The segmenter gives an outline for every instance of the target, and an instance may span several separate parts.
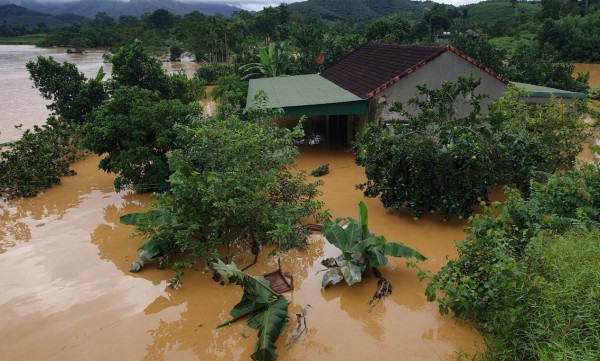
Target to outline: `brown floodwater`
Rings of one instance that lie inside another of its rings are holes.
[[[113,177],[97,170],[98,157],[90,157],[73,165],[78,175],[65,178],[61,184],[34,198],[13,200],[0,204],[0,283],[4,291],[0,294],[0,354],[3,360],[214,360],[250,360],[257,334],[243,322],[219,329],[214,327],[227,320],[229,311],[241,298],[241,288],[234,286],[220,286],[212,281],[208,273],[192,270],[186,272],[181,290],[170,290],[166,281],[171,275],[170,271],[160,271],[152,263],[137,274],[129,273],[129,266],[136,257],[140,239],[128,237],[133,228],[119,224],[118,217],[124,213],[143,210],[151,198],[130,193],[114,193],[112,186]],[[398,358],[405,360],[448,360],[459,350],[472,351],[482,346],[481,338],[466,326],[457,325],[451,316],[440,316],[435,305],[425,301],[424,284],[418,282],[414,270],[406,268],[404,260],[393,260],[380,270],[394,285],[394,292],[370,311],[368,303],[377,287],[376,280],[370,277],[362,284],[349,287],[341,284],[322,290],[320,286],[320,259],[337,255],[337,250],[318,235],[311,237],[309,249],[279,255],[283,268],[294,276],[295,291],[285,294],[290,302],[290,315],[310,305],[307,318],[308,334],[295,343],[290,343],[296,323],[294,317],[277,343],[280,360],[362,360]],[[443,223],[434,215],[428,215],[416,222],[407,214],[387,211],[374,199],[367,199],[371,231],[395,241],[401,241],[419,250],[430,259],[421,265],[436,272],[446,261],[446,257],[456,256],[452,241],[462,239],[464,222]],[[323,200],[334,217],[349,216],[357,217],[357,204],[363,197],[353,186],[364,179],[364,170],[354,165],[351,153],[314,147],[304,149],[297,163],[300,169],[311,170],[324,163],[330,163],[330,174],[324,177]],[[276,258],[267,259],[264,251],[257,264],[248,270],[254,274],[262,274],[276,268]],[[250,263],[250,257],[234,261],[240,266]]]
[[[250,360],[257,334],[243,322],[219,329],[214,327],[227,320],[229,311],[241,299],[241,288],[233,286],[220,286],[212,281],[209,274],[198,270],[187,270],[181,290],[170,290],[167,280],[173,273],[158,270],[153,262],[139,273],[129,273],[130,263],[136,259],[140,239],[128,237],[134,228],[119,224],[118,217],[127,212],[144,210],[151,198],[127,192],[115,193],[112,184],[114,177],[97,170],[99,158],[92,156],[73,165],[79,175],[64,178],[62,183],[37,197],[0,202],[0,286],[0,353],[2,361],[39,360],[75,361],[86,360]],[[459,351],[472,352],[483,347],[482,338],[467,326],[456,324],[452,316],[440,316],[436,304],[428,303],[424,296],[425,283],[418,282],[415,270],[406,268],[404,260],[393,259],[380,271],[394,285],[394,292],[369,311],[368,303],[377,287],[376,280],[370,277],[362,284],[349,287],[341,283],[322,291],[320,259],[337,256],[338,251],[318,235],[313,235],[307,249],[279,255],[283,268],[294,276],[295,290],[287,294],[291,315],[310,305],[307,319],[308,333],[294,343],[290,342],[297,323],[293,316],[277,344],[281,361],[398,359],[407,360],[449,360]],[[464,239],[464,221],[441,222],[437,215],[427,214],[416,222],[405,212],[394,212],[384,209],[378,199],[366,199],[372,233],[385,235],[389,241],[402,241],[430,258],[420,266],[435,272],[456,254],[453,241]],[[330,164],[330,174],[321,178],[324,182],[322,199],[334,217],[357,216],[357,204],[364,196],[353,187],[364,180],[364,170],[354,165],[352,154],[322,146],[304,147],[297,163],[299,168],[309,171],[325,163]],[[23,113],[35,124],[41,124],[47,113],[44,102],[23,75],[24,66],[14,66],[17,91],[9,93],[4,86],[0,94],[4,118],[0,121],[1,141],[14,122],[24,122]],[[0,76],[11,73],[11,62],[1,63],[13,51],[32,58],[39,53],[57,55],[60,50],[0,46]],[[248,270],[254,274],[263,274],[276,268],[277,258],[267,258],[263,251],[258,264]],[[166,63],[175,70],[194,71],[184,63]],[[94,75],[101,62],[87,65],[89,74]],[[250,257],[234,259],[239,266],[249,264]],[[589,83],[600,80],[596,71]]]
[[[81,72],[89,78],[94,77],[102,65],[106,74],[110,75],[112,66],[108,63],[103,63],[103,56],[107,49],[90,49],[82,54],[69,54],[65,48],[40,48],[29,45],[0,45],[0,109],[2,113],[0,120],[0,144],[18,140],[25,129],[29,129],[36,125],[44,124],[49,113],[45,106],[49,103],[39,95],[39,91],[33,87],[26,68],[26,62],[35,60],[37,56],[50,56],[61,63],[66,61],[75,64]],[[186,58],[179,62],[163,62],[163,69],[168,73],[183,71],[188,77],[192,77],[200,64]],[[22,129],[17,129],[13,126],[22,124]]]
[[[579,72],[584,73],[589,72],[590,76],[589,81],[589,87],[600,88],[600,64],[580,63],[575,64],[574,74],[577,74]]]

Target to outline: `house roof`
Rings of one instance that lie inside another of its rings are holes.
[[[264,91],[267,96],[266,108],[283,108],[286,115],[322,115],[345,114],[366,114],[368,106],[364,100],[348,91],[317,74],[250,79],[246,105],[250,108],[254,103],[254,97],[258,91]]]
[[[451,46],[431,46],[384,44],[366,44],[330,66],[321,72],[322,76],[363,99],[370,98],[444,53],[450,51],[483,70],[504,83],[509,82],[498,74]]]
[[[528,92],[528,97],[543,98],[557,97],[560,98],[568,98],[585,99],[586,95],[580,92],[574,92],[536,85],[511,81],[510,83]]]

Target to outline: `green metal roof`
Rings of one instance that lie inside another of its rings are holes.
[[[254,97],[258,91],[263,90],[268,96],[266,108],[283,108],[287,115],[293,107],[297,111],[302,110],[297,108],[298,107],[309,109],[318,113],[318,108],[325,112],[332,112],[335,107],[340,111],[346,108],[341,103],[349,105],[352,109],[356,108],[366,112],[367,105],[367,101],[351,93],[317,74],[308,74],[310,75],[286,76],[267,78],[251,79],[249,85],[247,101],[247,108],[253,105]],[[343,113],[329,113],[332,114],[345,114]],[[326,115],[326,113],[320,113],[319,114]]]
[[[301,116],[338,115],[350,114],[363,115],[368,114],[368,100],[362,100],[360,101],[339,103],[323,104],[319,104],[284,108],[284,115],[289,116]]]
[[[574,92],[563,90],[542,86],[511,81],[510,83],[528,92],[530,97],[549,98],[553,96],[560,98],[570,98],[585,99],[585,94],[580,92]]]

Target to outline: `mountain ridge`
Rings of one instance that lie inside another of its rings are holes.
[[[193,11],[199,11],[206,15],[219,14],[230,16],[233,12],[243,10],[229,5],[197,2],[191,3],[172,0],[135,0],[126,2],[114,0],[84,0],[55,3],[43,3],[33,0],[0,0],[0,5],[14,4],[31,10],[48,14],[55,15],[69,13],[90,18],[94,18],[97,12],[104,12],[117,20],[121,15],[130,15],[139,17],[145,13],[161,8],[165,9],[177,15],[184,15]]]
[[[407,0],[310,0],[288,4],[288,8],[290,12],[296,12],[302,15],[313,17],[318,17],[331,20],[341,20],[358,21],[367,20],[394,14],[401,13],[408,18],[416,20],[422,16],[428,6],[433,6],[434,2],[428,1],[423,2]]]
[[[3,23],[11,25],[34,26],[42,23],[49,27],[64,26],[81,22],[85,18],[74,14],[66,13],[57,15],[53,15],[33,10],[13,4],[8,4],[6,5],[0,5],[0,23]]]

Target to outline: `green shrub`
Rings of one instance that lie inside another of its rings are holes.
[[[482,114],[480,102],[485,96],[476,92],[479,81],[469,78],[461,78],[455,83],[446,82],[438,89],[430,89],[425,86],[418,86],[421,97],[411,99],[408,104],[417,108],[416,114],[406,111],[404,106],[395,102],[394,106],[406,120],[406,124],[394,123],[391,131],[371,123],[358,135],[355,151],[357,164],[365,167],[367,181],[357,186],[369,197],[380,196],[384,206],[395,209],[407,206],[415,218],[428,211],[439,211],[444,219],[471,215],[473,205],[487,200],[487,188],[499,184],[510,184],[528,192],[529,181],[557,171],[571,168],[576,156],[581,150],[581,143],[590,135],[591,127],[577,120],[581,112],[580,104],[556,102],[533,108],[521,101],[522,93],[512,90],[490,105],[488,113]],[[470,112],[464,115],[456,111],[458,101]]]
[[[490,333],[487,359],[494,360],[585,360],[591,361],[600,359],[600,228],[593,228],[589,230],[573,230],[561,236],[551,237],[537,237],[532,240],[520,265],[523,274],[518,285],[508,290],[508,298],[513,302],[500,310],[491,318],[489,326]]]
[[[528,270],[525,256],[530,242],[554,234],[560,234],[574,228],[587,229],[600,224],[600,174],[597,169],[592,169],[552,175],[546,184],[535,183],[532,187],[530,198],[526,199],[513,190],[504,204],[495,204],[490,207],[485,207],[483,214],[474,216],[466,228],[467,240],[457,245],[459,255],[458,259],[449,261],[432,279],[432,283],[428,286],[427,293],[429,300],[437,299],[441,313],[447,313],[450,309],[459,317],[474,320],[484,328],[502,310],[515,304],[515,290],[527,282]],[[436,290],[444,291],[442,295],[436,295]]]
[[[194,77],[204,81],[205,83],[210,85],[216,83],[218,78],[221,77],[235,74],[234,68],[230,66],[217,63],[213,63],[203,62],[201,66],[196,71]]]
[[[0,153],[0,197],[10,198],[35,196],[39,191],[60,183],[60,177],[75,174],[69,167],[72,162],[79,158],[82,154],[72,133],[66,126],[58,124],[57,118],[50,118],[47,125],[39,126],[34,126],[33,130],[26,130],[21,139]]]
[[[157,209],[164,209],[165,225],[151,224],[139,229],[158,241],[163,240],[162,233],[175,242],[177,250],[186,253],[189,258],[176,264],[177,277],[172,281],[174,286],[179,285],[179,277],[187,265],[192,265],[202,261],[211,262],[218,258],[228,258],[239,252],[250,251],[256,256],[262,246],[274,245],[276,250],[283,251],[306,244],[306,234],[299,224],[302,218],[320,214],[321,203],[315,199],[320,193],[317,187],[321,182],[308,183],[306,173],[295,171],[293,161],[299,153],[292,140],[303,133],[299,127],[293,131],[279,127],[270,119],[258,117],[249,121],[242,120],[235,116],[223,117],[205,117],[196,119],[187,126],[176,126],[178,148],[169,153],[169,164],[173,173],[169,179],[170,191],[158,196]],[[175,230],[173,224],[183,225]]]

